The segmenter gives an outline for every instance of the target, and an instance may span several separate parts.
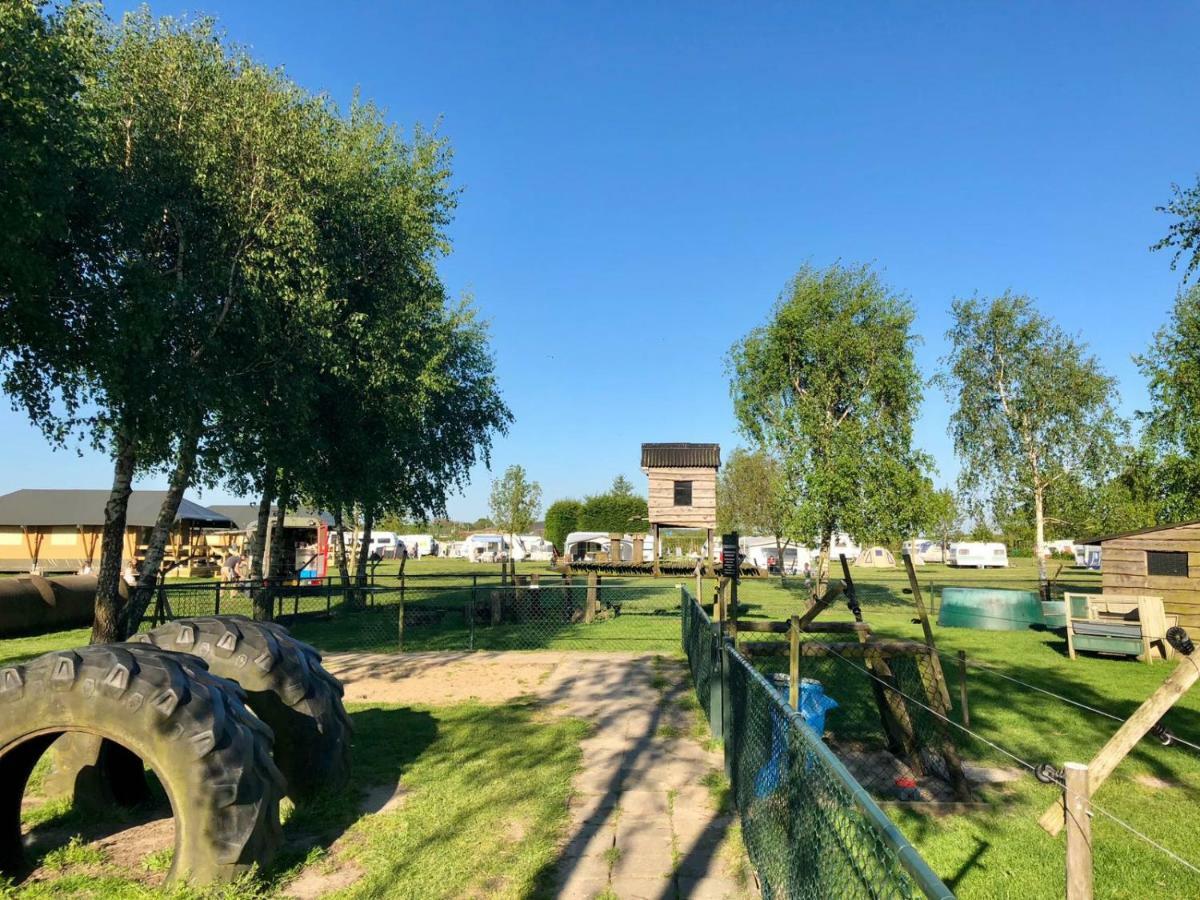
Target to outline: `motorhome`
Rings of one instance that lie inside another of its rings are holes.
[[[1008,561],[1006,544],[996,542],[959,542],[951,545],[948,562],[950,566],[983,568],[992,567],[1008,567]]]
[[[1096,571],[1101,570],[1101,547],[1098,545],[1085,545],[1079,544],[1073,546],[1073,552],[1076,566]]]

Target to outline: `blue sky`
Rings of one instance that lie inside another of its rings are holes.
[[[784,283],[803,263],[872,262],[916,307],[920,365],[927,376],[936,369],[952,297],[1014,289],[1036,296],[1043,310],[1086,340],[1120,382],[1126,412],[1144,402],[1144,385],[1131,360],[1164,321],[1180,280],[1166,254],[1148,252],[1170,221],[1156,210],[1175,182],[1192,183],[1200,170],[1200,6],[1194,4],[396,3],[203,0],[153,3],[155,13],[208,12],[263,62],[283,66],[297,82],[345,102],[357,86],[402,125],[436,123],[455,148],[455,179],[463,194],[442,273],[453,293],[471,292],[491,326],[500,379],[517,422],[493,453],[493,472],[519,462],[542,484],[546,500],[602,490],[618,472],[643,483],[637,463],[641,441],[717,441],[726,449],[737,444],[723,357],[733,340],[763,320]],[[106,487],[111,477],[107,460],[93,453],[51,452],[22,416],[3,410],[0,492],[23,487]],[[945,431],[948,405],[930,389],[925,400],[916,440],[937,459],[943,484],[957,471]],[[481,467],[449,511],[464,519],[486,514],[490,474]],[[108,3],[115,16],[131,4]]]

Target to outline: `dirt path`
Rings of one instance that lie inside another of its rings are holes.
[[[574,781],[567,838],[560,851],[555,894],[563,898],[617,898],[621,900],[746,897],[729,868],[738,858],[726,839],[734,818],[715,809],[722,758],[691,736],[694,715],[684,701],[692,691],[683,665],[652,654],[544,652],[425,653],[398,655],[329,655],[324,664],[345,683],[347,702],[445,704],[472,700],[498,704],[523,696],[538,696],[550,714],[576,716],[594,724],[594,733],[582,743],[584,767]]]

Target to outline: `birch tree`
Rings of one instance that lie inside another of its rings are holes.
[[[1035,550],[1043,592],[1048,582],[1045,555],[1047,495],[1060,480],[1073,478],[1095,484],[1108,474],[1126,427],[1114,409],[1116,383],[1079,339],[1072,337],[1036,310],[1031,298],[1007,292],[993,299],[976,298],[955,300],[951,309],[953,324],[946,336],[950,348],[937,378],[953,408],[948,429],[961,464],[959,486],[966,494],[990,497],[996,510],[1027,502],[1032,506]]]
[[[921,380],[913,357],[912,308],[908,301],[888,288],[869,267],[836,264],[824,270],[805,267],[786,285],[767,321],[733,346],[728,361],[734,409],[742,433],[780,460],[790,495],[795,498],[795,533],[817,542],[819,584],[827,577],[831,540],[837,530],[853,534],[871,531],[875,522],[895,519],[895,508],[906,500],[895,482],[896,473],[919,467],[922,459],[911,449],[912,426],[920,398]]]

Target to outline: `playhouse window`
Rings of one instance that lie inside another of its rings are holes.
[[[1147,551],[1147,570],[1149,575],[1188,577],[1188,553],[1173,551]]]
[[[674,482],[674,506],[692,506],[692,488],[693,482],[690,480]]]

